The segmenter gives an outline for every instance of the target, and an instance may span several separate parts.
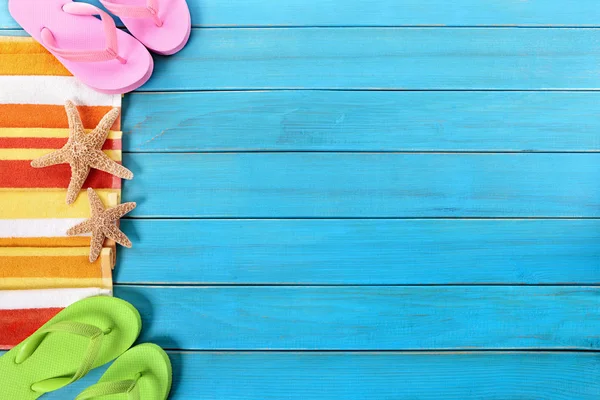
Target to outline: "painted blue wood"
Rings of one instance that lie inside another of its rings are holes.
[[[599,349],[599,288],[576,285],[597,282],[598,220],[473,220],[469,219],[373,220],[152,220],[128,219],[122,224],[137,246],[120,252],[117,282],[193,284],[180,286],[117,285],[115,295],[132,301],[142,312],[145,327],[141,341],[153,341],[171,349],[460,350],[440,353],[354,352],[170,352],[175,370],[173,399],[312,399],[331,398],[508,399],[512,398],[595,399],[600,395],[598,357],[595,353],[551,352],[472,352],[481,349]],[[477,92],[461,90],[598,89],[599,29],[345,28],[278,29],[272,26],[527,25],[598,25],[599,9],[595,1],[583,0],[565,6],[563,2],[502,0],[342,1],[320,2],[293,0],[283,2],[190,0],[195,24],[229,29],[195,29],[189,47],[170,59],[157,57],[156,74],[143,91],[190,91],[194,92],[133,95],[125,104],[126,151],[158,152],[269,151],[406,151],[411,152],[598,151],[595,92]],[[128,154],[125,161],[136,173],[136,180],[126,183],[123,199],[141,203],[133,217],[486,217],[599,217],[598,154],[224,154]],[[86,381],[48,398],[73,398]],[[233,89],[304,89],[288,91],[205,93]],[[420,284],[498,283],[502,286],[419,286]],[[16,27],[1,6],[0,26]],[[355,92],[309,91],[305,89],[359,89]],[[503,286],[522,284],[575,284],[571,286]],[[459,92],[402,92],[406,90],[441,89]],[[237,29],[232,26],[266,26],[262,29]],[[356,284],[383,284],[389,286],[346,286]],[[215,282],[226,286],[196,286]],[[237,286],[264,283],[277,286]],[[22,35],[20,30],[0,33]]]
[[[121,228],[136,243],[133,248],[118,252],[118,267],[115,271],[115,283],[219,284],[455,284],[519,284],[600,283],[600,220],[302,220],[122,220]]]
[[[208,399],[231,400],[311,400],[334,399],[376,400],[387,399],[459,400],[470,399],[515,399],[596,400],[600,395],[600,388],[597,377],[600,369],[598,355],[587,353],[508,352],[420,353],[377,352],[354,353],[240,352],[169,352],[174,370],[174,380],[170,400],[195,400]],[[60,391],[43,396],[45,400],[61,400],[74,398],[83,388],[94,383],[97,373],[93,370],[92,375]]]
[[[332,1],[298,0],[275,1],[271,0],[188,0],[194,26],[373,26],[419,25],[455,25],[459,26],[482,25],[536,25],[572,26],[579,25],[598,26],[599,14],[597,3],[593,0],[579,0],[571,2],[567,6],[559,0],[530,1],[514,0],[462,0],[451,2],[440,0],[338,0]],[[14,28],[18,26],[8,14],[5,1],[0,10],[0,27]],[[85,1],[99,6],[98,0],[86,0]]]
[[[600,63],[600,29],[584,29],[430,28],[311,28],[301,29],[279,28],[243,29],[194,29],[189,43],[180,53],[170,57],[155,56],[155,69],[151,79],[139,91],[288,89],[385,90],[520,90],[544,90],[551,89],[596,90],[600,85],[597,67]],[[23,35],[21,31],[3,30],[2,35]]]
[[[139,340],[154,342],[169,349],[175,343],[178,349],[230,350],[374,350],[477,349],[600,349],[598,334],[600,327],[600,287],[512,286],[291,286],[284,287],[266,286],[222,287],[116,286],[115,296],[128,300],[140,311],[144,328]],[[172,268],[178,268],[175,260]]]
[[[135,93],[124,97],[124,150],[129,152],[250,151],[600,151],[599,131],[600,115],[597,111],[597,92],[475,92],[309,91],[244,91],[236,92]]]
[[[291,217],[510,217],[529,216],[600,217],[600,154],[464,154],[330,153],[239,153],[149,154],[126,154],[123,161],[135,174],[135,179],[124,183],[123,199],[138,202],[138,207],[129,215],[139,217]]]
[[[397,89],[595,89],[600,87],[598,68],[600,61],[600,29],[518,29],[420,28],[411,29],[395,28],[308,28],[302,29],[194,29],[189,44],[177,55],[169,57],[157,57],[153,76],[141,91],[165,90],[303,89]]]

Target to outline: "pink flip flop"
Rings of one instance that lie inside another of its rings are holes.
[[[84,83],[98,91],[106,93],[117,94],[128,92],[142,86],[150,77],[153,70],[153,60],[147,49],[137,40],[125,32],[117,29],[113,20],[107,13],[87,3],[75,3],[70,0],[9,0],[9,9],[12,16],[24,29],[47,49],[76,77]],[[99,20],[94,15],[100,16]]]
[[[168,55],[174,54],[183,48],[189,39],[191,28],[191,19],[189,9],[185,0],[100,0],[106,9],[120,18],[129,31],[133,35],[149,49],[159,54]]]

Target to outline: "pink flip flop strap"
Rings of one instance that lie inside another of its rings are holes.
[[[113,20],[107,13],[92,5],[85,3],[78,3],[73,2],[67,3],[63,6],[63,11],[73,15],[88,16],[99,15],[105,32],[106,40],[106,48],[103,50],[76,50],[64,49],[57,47],[56,41],[52,32],[47,28],[42,29],[41,34],[42,44],[58,56],[71,61],[80,62],[92,62],[107,61],[117,59],[123,64],[127,61],[118,55],[117,29]]]
[[[146,0],[146,7],[129,5],[115,3],[109,0],[100,0],[103,6],[112,13],[119,17],[132,18],[152,18],[158,27],[162,26],[163,23],[158,16],[158,0]]]

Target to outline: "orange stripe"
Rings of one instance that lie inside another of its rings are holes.
[[[25,149],[29,148],[34,149],[58,149],[64,146],[67,142],[68,138],[52,138],[30,137],[22,137],[6,138],[0,136],[0,149],[10,148],[15,149]],[[107,139],[106,140],[102,148],[104,150],[121,150],[121,140]]]
[[[0,41],[0,75],[43,75],[66,76],[71,76],[72,74],[53,56],[42,46],[31,38],[12,37],[10,38],[2,38]]]
[[[6,256],[0,258],[0,279],[7,278],[33,277],[38,278],[102,278],[101,258],[90,264],[88,257],[84,256],[46,256],[42,257],[36,256]]]
[[[90,245],[90,237],[82,237],[76,236],[74,237],[49,237],[27,238],[0,238],[0,247],[86,247]]]
[[[68,122],[64,107],[60,105],[9,104],[0,104],[0,126],[8,128],[68,128]],[[112,109],[111,107],[101,106],[77,106],[78,110],[80,114],[84,127],[88,129],[94,129],[104,115]],[[120,118],[118,118],[111,130],[120,130]]]

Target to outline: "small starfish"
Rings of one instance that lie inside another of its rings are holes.
[[[92,188],[88,188],[87,191],[91,212],[91,218],[71,228],[67,231],[67,235],[79,235],[92,232],[89,261],[93,262],[97,259],[102,249],[105,238],[111,239],[125,247],[132,248],[132,243],[122,231],[118,228],[116,224],[119,219],[136,207],[136,203],[132,202],[124,203],[109,209],[105,209],[104,205],[99,197]]]
[[[66,101],[65,106],[70,131],[68,141],[61,149],[45,155],[31,162],[32,167],[39,168],[68,163],[72,172],[71,179],[67,191],[66,204],[74,203],[89,173],[91,168],[101,170],[124,179],[133,179],[133,173],[128,169],[108,157],[101,149],[113,124],[119,115],[119,108],[114,108],[105,115],[95,129],[87,135],[85,131],[76,107],[71,101]]]

